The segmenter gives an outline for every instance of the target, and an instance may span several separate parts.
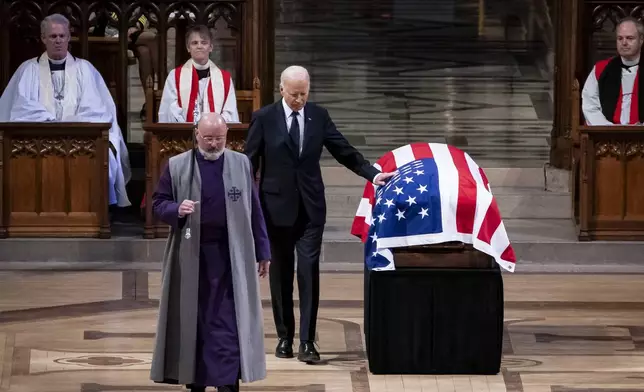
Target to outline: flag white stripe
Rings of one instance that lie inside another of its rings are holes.
[[[495,254],[500,256],[505,250],[510,243],[506,233],[504,225],[502,221],[501,222],[497,229],[491,238],[490,243],[491,241],[491,246]]]
[[[430,143],[430,147],[438,170],[438,180],[441,204],[441,215],[443,233],[457,233],[456,218],[456,209],[458,202],[458,184],[459,174],[448,148],[447,144]]]
[[[415,160],[415,157],[411,145],[406,145],[395,149],[392,151],[396,164],[396,168],[398,169],[407,164]]]
[[[365,217],[371,216],[372,212],[372,207],[368,198],[362,198],[359,204],[356,214],[356,216]]]
[[[481,185],[481,186],[485,187],[485,184],[479,170],[479,167],[467,153],[464,154],[464,155],[470,171],[477,184]]]
[[[475,241],[482,242],[477,239],[479,234],[484,220],[488,210],[491,204],[493,199],[493,195],[486,190],[482,184],[481,186],[477,186],[477,199],[474,222],[473,227],[473,233],[472,240]]]

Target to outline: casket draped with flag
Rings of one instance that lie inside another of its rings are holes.
[[[352,225],[351,234],[360,237],[365,244],[365,262],[369,270],[395,270],[394,254],[390,249],[453,242],[462,242],[494,258],[501,268],[514,272],[516,258],[505,229],[496,201],[484,172],[468,154],[453,146],[437,143],[415,143],[400,147],[387,153],[373,165],[383,172],[399,171],[397,175],[391,178],[387,184],[379,187],[367,182]]]

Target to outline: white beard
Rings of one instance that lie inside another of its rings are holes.
[[[205,158],[204,159],[213,161],[218,159],[223,153],[223,149],[219,151],[211,152],[207,152],[199,148],[199,150],[203,156]]]

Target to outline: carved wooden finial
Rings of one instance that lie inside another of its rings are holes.
[[[146,88],[150,89],[154,89],[154,80],[152,76],[153,75],[149,75],[146,80]]]
[[[257,77],[256,76],[253,80],[253,89],[260,89],[261,87],[261,83],[259,78]]]

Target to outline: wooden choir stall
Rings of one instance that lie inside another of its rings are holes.
[[[555,82],[555,124],[553,132],[558,138],[553,138],[554,151],[564,143],[568,143],[570,154],[559,154],[557,158],[561,161],[562,155],[568,155],[571,172],[571,188],[574,216],[579,240],[644,240],[644,126],[586,126],[581,106],[581,90],[596,61],[617,55],[615,32],[615,22],[626,16],[633,16],[642,20],[644,8],[631,1],[587,0],[573,0],[559,3],[557,62],[558,71]],[[564,161],[559,166],[566,166]]]
[[[48,14],[59,13],[69,18],[71,31],[70,54],[89,60],[100,72],[112,94],[117,110],[117,117],[126,142],[132,119],[128,113],[129,99],[135,94],[141,94],[145,103],[145,120],[143,124],[145,146],[145,238],[166,236],[168,231],[152,219],[149,198],[154,185],[168,158],[191,147],[192,126],[188,124],[158,124],[156,116],[164,82],[169,71],[185,62],[189,57],[185,45],[185,31],[190,25],[204,24],[214,31],[216,45],[211,57],[218,66],[229,71],[233,75],[241,124],[230,124],[229,147],[241,151],[252,112],[273,99],[273,40],[272,1],[252,0],[127,1],[85,0],[66,2],[3,0],[0,7],[0,49],[3,55],[0,61],[0,90],[4,89],[14,72],[23,61],[40,55],[44,50],[40,37],[40,23]],[[107,201],[109,143],[106,136],[109,127],[104,124],[64,123],[37,124],[31,123],[0,124],[0,237],[56,236],[109,238],[111,234]],[[139,91],[128,91],[128,66],[138,63],[137,48],[128,36],[128,30],[139,22],[142,14],[148,21],[144,31],[152,33],[159,60],[152,73]],[[140,200],[132,199],[134,205]]]
[[[108,156],[110,152],[108,136],[111,123],[0,123],[0,237],[68,237],[72,236],[108,238],[110,234],[108,215]]]

